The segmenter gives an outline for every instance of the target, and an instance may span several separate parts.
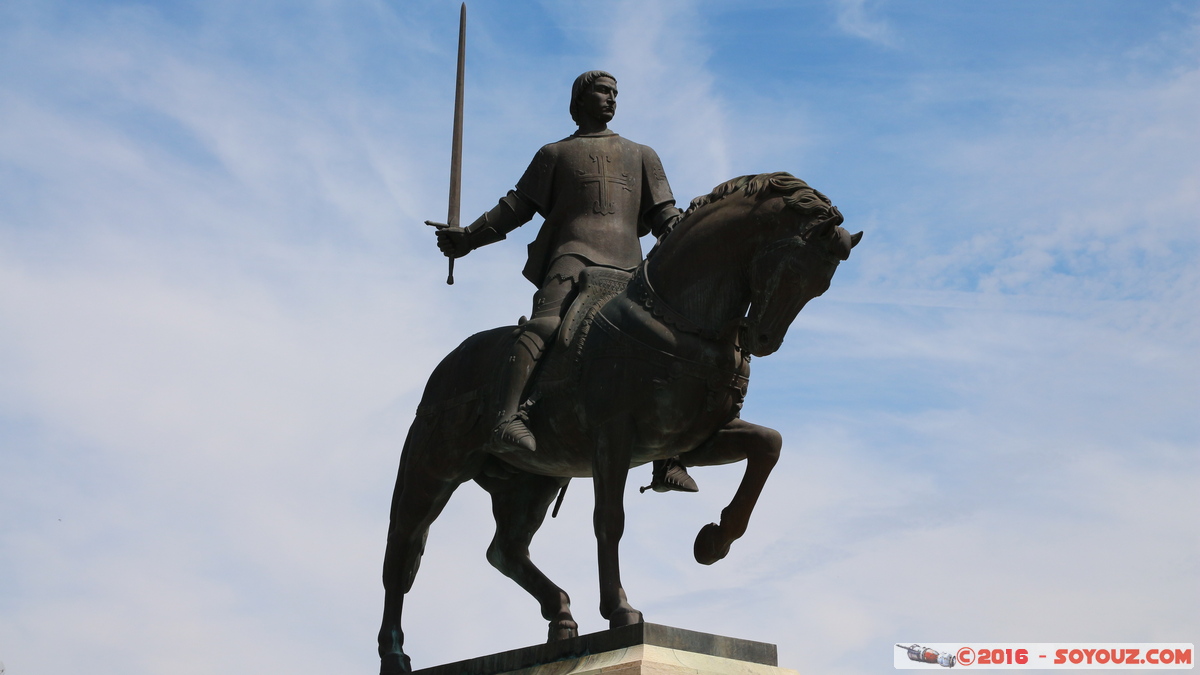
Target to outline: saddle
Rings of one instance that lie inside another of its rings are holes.
[[[580,274],[580,283],[576,298],[568,309],[562,320],[555,343],[560,348],[570,348],[577,335],[580,339],[576,347],[581,347],[596,313],[611,299],[622,292],[629,283],[634,273],[617,269],[601,267],[587,267]]]
[[[577,294],[563,317],[556,336],[533,377],[530,388],[531,398],[535,400],[562,387],[570,386],[578,379],[578,368],[585,344],[599,312],[610,300],[624,291],[632,276],[632,272],[604,267],[588,267],[581,272]]]

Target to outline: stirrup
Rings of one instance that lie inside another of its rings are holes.
[[[534,436],[527,426],[528,418],[526,412],[522,411],[503,419],[495,428],[493,432],[493,438],[499,454],[516,451],[532,453],[536,451],[536,442]]]
[[[640,488],[641,493],[651,489],[657,492],[679,491],[684,492],[698,492],[698,487],[695,481],[690,476],[681,462],[676,458],[672,457],[662,461],[660,466],[656,461],[651,485]]]

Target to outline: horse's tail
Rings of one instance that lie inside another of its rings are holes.
[[[421,450],[427,447],[430,434],[429,422],[418,417],[410,427],[402,450],[391,504],[387,551],[384,562],[384,584],[389,592],[396,592],[402,595],[410,591],[424,552],[425,536],[413,545],[403,546],[403,538],[413,525],[406,521],[405,504],[414,494],[421,492],[421,487],[410,480],[413,462],[422,463]],[[394,548],[392,544],[402,544]]]
[[[399,593],[407,593],[415,576],[424,547],[424,538],[428,525],[421,516],[414,516],[415,504],[422,504],[439,491],[438,484],[454,486],[471,478],[484,459],[475,452],[487,441],[493,421],[488,411],[496,409],[493,379],[498,366],[511,348],[513,327],[505,327],[479,333],[468,338],[441,361],[431,374],[403,445],[391,504],[388,553],[385,557],[385,586],[395,584]],[[411,539],[416,533],[420,541]]]

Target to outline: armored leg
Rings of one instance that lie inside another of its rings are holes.
[[[651,488],[656,492],[678,491],[687,492],[698,492],[698,486],[688,473],[680,458],[677,456],[663,460],[654,460],[653,465],[652,482],[650,486],[641,488],[641,493]]]
[[[511,356],[504,369],[501,382],[502,407],[499,413],[494,435],[500,452],[507,450],[536,451],[536,440],[528,428],[526,413],[520,410],[524,390],[548,342],[560,323],[558,317],[542,317],[529,320],[522,325]]]
[[[534,297],[534,309],[531,319],[522,325],[512,353],[501,376],[501,408],[494,433],[495,447],[498,452],[515,451],[536,452],[536,441],[527,424],[528,420],[524,412],[520,409],[525,389],[541,356],[556,333],[564,313],[573,299],[578,275],[586,263],[572,256],[565,256],[552,264],[546,280]]]

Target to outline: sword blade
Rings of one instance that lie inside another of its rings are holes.
[[[461,181],[461,165],[465,74],[466,7],[463,1],[460,10],[460,18],[454,115],[447,224],[451,227],[458,227],[460,223]],[[447,284],[453,285],[454,258],[450,256]]]
[[[453,129],[449,200],[447,224],[453,228],[460,225],[461,170],[465,72],[466,6],[464,1],[461,6],[460,17],[455,103]]]

